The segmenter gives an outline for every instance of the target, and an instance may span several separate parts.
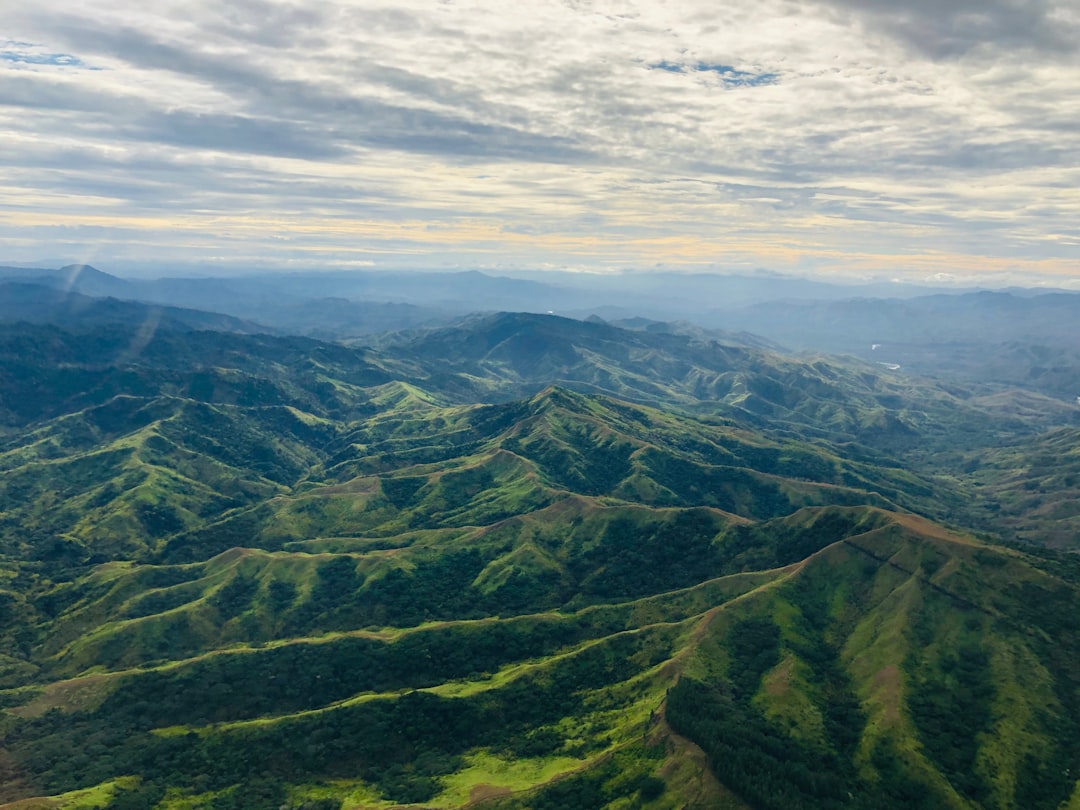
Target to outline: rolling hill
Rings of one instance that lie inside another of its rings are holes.
[[[1047,396],[891,374],[852,358],[788,357],[754,342],[541,316],[494,314],[352,347],[295,337],[168,329],[145,334],[121,321],[70,332],[49,324],[0,326],[0,639],[0,807],[234,808],[746,808],[853,807],[1057,808],[1080,802],[1080,641],[1071,618],[1080,605],[1080,572],[1068,554],[1040,550],[1039,542],[1067,546],[1071,410]],[[1026,547],[997,546],[988,531],[1030,540]]]

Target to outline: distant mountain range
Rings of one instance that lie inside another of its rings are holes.
[[[134,322],[142,322],[155,328],[189,330],[203,329],[247,333],[254,333],[267,330],[258,324],[226,315],[200,310],[150,304],[108,297],[98,297],[31,283],[0,281],[0,321],[21,321],[62,325],[80,330],[109,324],[128,325]]]
[[[724,341],[845,354],[939,378],[998,383],[1072,399],[1080,363],[1080,295],[1060,291],[1030,290],[941,292],[910,285],[841,285],[777,276],[634,274],[610,277],[562,273],[526,278],[495,277],[478,272],[414,273],[384,271],[255,275],[226,278],[122,279],[81,264],[54,270],[0,267],[0,283],[34,284],[63,293],[219,313],[238,320],[234,325],[214,324],[204,315],[169,313],[190,327],[305,335],[327,340],[372,339],[381,333],[442,325],[475,312],[518,311],[606,321],[625,327],[707,334]],[[76,297],[66,304],[47,292],[34,302],[30,290],[5,289],[0,297],[0,317],[16,317],[23,306],[29,319],[68,325],[109,317],[103,309],[84,313],[88,302]]]

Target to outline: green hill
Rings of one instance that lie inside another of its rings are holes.
[[[332,577],[341,604],[341,578],[363,566],[362,556],[292,560],[279,554],[232,553],[195,567],[99,570],[66,615],[163,612],[114,622],[163,625],[89,654],[94,631],[74,643],[87,660],[72,668],[71,648],[53,658],[49,682],[6,692],[8,799],[111,785],[118,803],[151,800],[163,806],[228,806],[229,796],[252,808],[332,796],[353,806],[459,806],[482,794],[504,807],[605,806],[624,797],[650,807],[686,807],[687,740],[701,747],[725,788],[755,807],[902,806],[1058,807],[1075,783],[1062,775],[1080,753],[1075,713],[1077,638],[1067,617],[1077,602],[1077,586],[1036,569],[1022,554],[990,548],[912,517],[868,509],[827,507],[760,524],[734,524],[714,538],[721,576],[659,595],[504,618],[431,620],[413,629],[361,628],[228,646],[156,663],[125,658],[155,638],[177,643],[177,608],[144,603],[180,587],[203,603],[187,613],[189,627],[255,625],[288,595],[302,607]],[[760,573],[722,574],[749,561],[756,565],[801,560]],[[696,805],[722,807],[720,793]]]
[[[882,374],[853,359],[795,358],[672,332],[627,330],[542,316],[494,315],[360,349],[295,338],[166,330],[147,335],[115,325],[75,335],[45,325],[0,327],[0,413],[0,806],[82,808],[564,808],[1071,807],[1080,801],[1080,644],[1071,617],[1080,606],[1080,570],[1068,554],[1040,550],[1039,543],[1069,546],[1072,436],[1067,417],[1023,393]],[[1021,551],[987,543],[986,529],[1034,541]]]
[[[1011,443],[1003,447],[982,449],[965,454],[962,464],[980,495],[984,512],[983,520],[994,525],[1009,536],[1031,543],[1071,549],[1080,547],[1080,509],[1078,503],[1080,484],[1080,432],[1075,428],[1058,428],[1032,439]]]

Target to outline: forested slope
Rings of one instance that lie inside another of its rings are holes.
[[[1067,431],[1036,439],[1064,411],[1024,412],[992,392],[881,373],[858,361],[784,357],[762,349],[537,316],[500,315],[357,349],[298,338],[90,325],[78,333],[40,325],[3,325],[0,462],[0,704],[0,801],[63,807],[597,807],[1047,807],[1071,801],[1080,769],[1080,649],[1071,618],[1079,606],[1076,569],[1067,555],[993,545],[993,518],[977,493],[1019,487],[989,462],[971,466],[972,454],[997,455],[1000,442],[1068,442]],[[972,444],[959,454],[954,432],[961,424]],[[1031,476],[1058,476],[1057,468],[1039,461]]]

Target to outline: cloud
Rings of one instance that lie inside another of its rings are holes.
[[[1046,54],[1074,54],[1080,46],[1080,15],[1073,3],[1044,0],[911,0],[896,3],[889,0],[828,0],[832,5],[865,21],[879,30],[936,59],[958,58],[984,47],[991,53],[1019,49]]]
[[[1074,59],[1076,18],[1067,5],[1023,0],[761,2],[741,4],[537,0],[511,16],[487,0],[449,3],[243,0],[230,3],[119,0],[84,17],[61,0],[39,0],[5,15],[10,41],[0,48],[0,104],[5,110],[0,182],[10,203],[0,205],[0,238],[11,245],[53,240],[96,240],[100,250],[144,251],[251,257],[264,245],[268,257],[350,257],[377,244],[389,261],[435,260],[467,265],[479,256],[517,264],[625,265],[669,260],[686,264],[790,267],[789,257],[813,257],[814,267],[852,268],[880,261],[885,272],[940,273],[943,255],[966,267],[1008,260],[1070,266],[1080,245],[1080,68]],[[418,222],[448,236],[445,251]]]
[[[155,116],[144,110],[132,117],[138,105],[132,101],[128,117],[140,119],[122,131],[122,137],[138,137],[194,147],[323,158],[344,155],[353,145],[464,157],[483,155],[490,159],[523,158],[561,162],[587,159],[589,154],[569,137],[530,132],[507,124],[479,121],[474,117],[418,104],[395,104],[320,82],[284,77],[238,59],[230,53],[201,52],[165,41],[146,31],[68,16],[52,20],[51,32],[87,49],[125,62],[138,70],[167,72],[216,89],[238,104],[247,114],[164,110]],[[442,101],[452,95],[442,82],[428,80],[404,70],[378,65],[379,83]],[[32,106],[65,106],[85,112],[90,105],[117,110],[113,100],[100,91],[96,96],[82,97],[59,100],[56,86],[41,92],[26,92],[18,102],[11,94],[2,102]],[[248,29],[256,40],[267,40],[257,32],[252,24]],[[453,97],[447,107],[459,107]]]

